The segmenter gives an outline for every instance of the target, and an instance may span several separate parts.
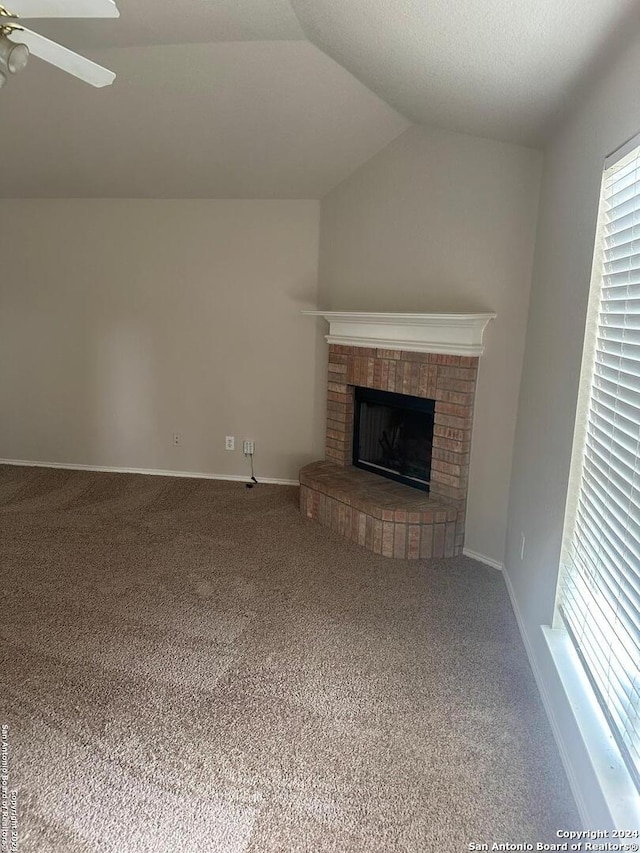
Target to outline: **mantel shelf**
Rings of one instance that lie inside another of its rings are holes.
[[[484,352],[483,337],[484,331],[489,321],[496,318],[496,313],[481,313],[467,314],[445,313],[422,314],[416,313],[391,313],[302,310],[303,315],[324,317],[329,323],[330,329],[326,339],[330,344],[455,355],[480,356]]]

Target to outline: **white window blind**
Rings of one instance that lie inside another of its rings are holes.
[[[578,424],[574,452],[559,598],[559,610],[636,785],[640,785],[640,139],[628,145],[604,172],[594,267],[592,306],[588,323]]]

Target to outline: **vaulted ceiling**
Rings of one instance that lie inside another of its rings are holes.
[[[111,88],[96,90],[35,59],[0,92],[0,130],[3,152],[0,164],[0,195],[7,197],[107,197],[320,198],[414,122],[530,145],[541,145],[550,122],[623,26],[638,25],[637,4],[624,0],[469,0],[456,4],[446,0],[180,0],[119,0],[120,20],[30,21],[30,27],[111,68],[119,75]]]

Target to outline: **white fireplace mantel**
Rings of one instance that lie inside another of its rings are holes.
[[[483,333],[490,320],[496,318],[496,313],[462,314],[375,313],[310,310],[302,310],[303,315],[324,317],[331,326],[325,339],[331,344],[456,355],[479,356],[484,352]]]

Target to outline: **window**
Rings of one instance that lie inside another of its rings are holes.
[[[582,377],[576,427],[558,599],[558,613],[576,649],[636,785],[640,788],[640,138],[636,138],[607,160],[603,177]]]

